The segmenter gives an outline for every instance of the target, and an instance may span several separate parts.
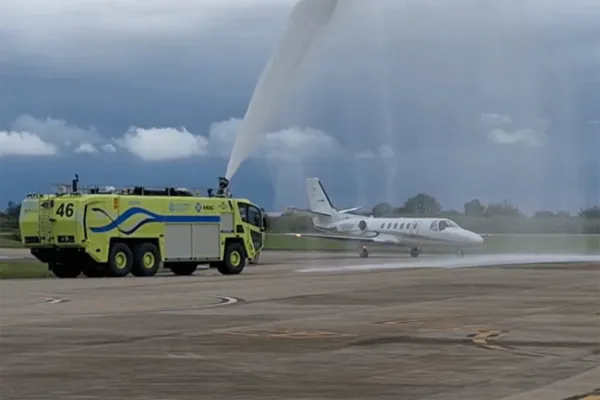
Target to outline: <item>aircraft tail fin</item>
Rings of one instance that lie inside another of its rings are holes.
[[[306,185],[310,207],[310,211],[314,213],[313,222],[316,227],[327,227],[329,224],[342,218],[339,213],[333,206],[322,184],[318,178],[306,178]]]

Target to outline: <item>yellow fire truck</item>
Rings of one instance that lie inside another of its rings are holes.
[[[228,182],[222,177],[217,195],[199,195],[185,189],[136,187],[120,190],[111,187],[102,189],[97,187],[79,191],[77,175],[70,188],[51,195],[31,194],[23,201],[19,222],[23,244],[59,278],[75,278],[82,273],[88,277],[123,277],[129,274],[140,277],[155,275],[162,265],[177,275],[192,275],[199,264],[208,264],[224,275],[240,274],[248,261],[257,260],[263,247],[267,220],[261,208],[246,199],[232,198],[227,189]]]

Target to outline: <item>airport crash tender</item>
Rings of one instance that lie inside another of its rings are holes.
[[[166,188],[160,190],[138,187],[123,190],[92,188],[84,192],[78,189],[78,177],[72,181],[71,189],[54,194],[29,194],[23,202],[19,222],[22,242],[35,258],[46,264],[58,278],[73,278],[82,273],[89,277],[124,277],[130,273],[136,276],[154,276],[162,263],[176,275],[192,275],[199,264],[208,264],[224,275],[240,274],[248,261],[255,262],[263,248],[267,221],[262,209],[248,200],[232,198],[228,188],[228,181],[220,177],[218,193],[214,196],[211,189],[208,196],[197,195],[185,189]]]

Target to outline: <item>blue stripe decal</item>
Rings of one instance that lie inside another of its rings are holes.
[[[93,227],[89,229],[95,233],[105,233],[115,229],[126,235],[130,235],[148,223],[219,223],[221,219],[220,216],[190,215],[163,215],[157,214],[139,207],[135,207],[129,209],[120,215],[117,219],[113,219],[107,212],[99,208],[93,208],[92,211],[101,213],[111,220],[109,224],[99,227]],[[136,224],[133,228],[126,230],[119,229],[119,226],[135,215],[141,215],[139,214],[149,216],[145,219]]]

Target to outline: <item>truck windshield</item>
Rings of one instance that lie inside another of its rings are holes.
[[[254,226],[261,228],[262,226],[262,213],[259,208],[258,208],[254,206],[250,205],[248,207],[248,222]]]
[[[243,203],[239,203],[239,208],[241,216],[243,221],[259,228],[262,228],[263,218],[261,210],[257,207],[249,204]]]

